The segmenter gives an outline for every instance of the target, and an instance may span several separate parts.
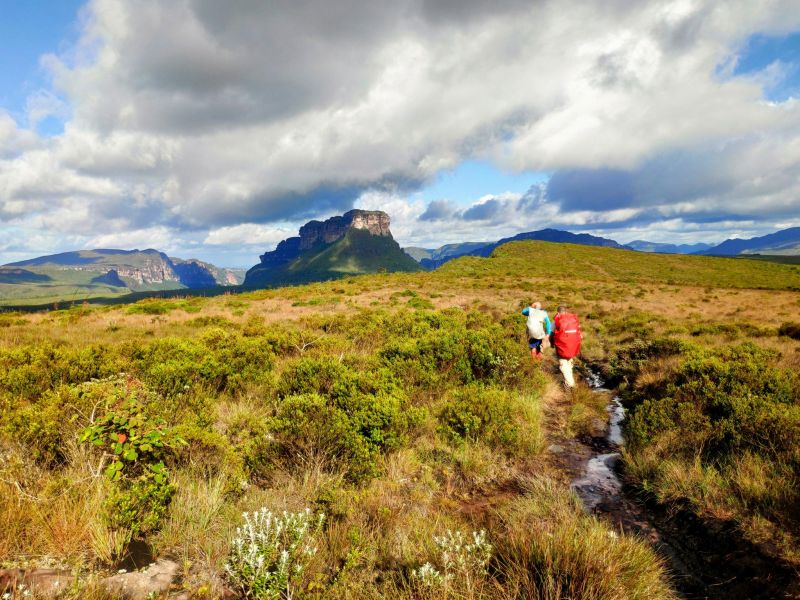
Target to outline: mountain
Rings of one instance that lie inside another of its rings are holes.
[[[746,239],[729,239],[718,245],[699,253],[706,255],[731,256],[742,254],[787,255],[791,256],[800,255],[800,227],[793,227],[763,236]]]
[[[425,261],[440,261],[447,258],[461,256],[490,244],[492,242],[469,242],[450,244],[445,245],[435,249],[429,249],[414,247],[409,247],[402,249],[410,256],[419,262],[425,267],[426,265]]]
[[[695,254],[700,253],[711,248],[713,246],[705,243],[685,244],[672,244],[658,243],[641,240],[636,240],[624,245],[627,248],[642,252],[669,254]]]
[[[385,212],[356,210],[323,221],[311,221],[300,228],[298,237],[289,238],[279,243],[274,251],[268,252],[260,256],[260,263],[248,270],[243,285],[250,287],[263,287],[328,280],[346,276],[374,272],[417,271],[421,269],[416,261],[404,252],[393,238],[390,231],[390,218]]]
[[[183,284],[190,288],[205,288],[219,285],[226,286],[240,285],[244,278],[245,270],[236,268],[223,268],[195,259],[189,259],[171,258],[174,269]]]
[[[434,269],[460,256],[489,256],[497,247],[510,242],[524,240],[532,240],[575,244],[582,245],[616,248],[625,248],[613,240],[586,234],[576,234],[566,231],[551,229],[544,229],[537,231],[520,233],[512,237],[505,238],[493,243],[476,243],[456,244],[442,247],[431,251],[431,258],[421,258],[420,265],[427,269]],[[434,253],[439,253],[439,258],[435,257]]]
[[[50,277],[50,282],[59,280],[61,275],[80,273],[91,274],[88,283],[108,284],[137,291],[188,288],[194,289],[222,285],[237,285],[241,280],[241,270],[219,268],[195,259],[170,258],[162,252],[152,249],[140,250],[97,249],[67,252],[11,263],[4,267],[25,267],[31,271]]]
[[[169,257],[155,249],[137,250],[97,249],[67,252],[20,261],[0,267],[0,303],[26,302],[35,300],[45,302],[64,300],[122,296],[130,293],[182,289],[196,289],[240,284],[244,274],[242,269],[223,269],[195,259],[187,260]]]

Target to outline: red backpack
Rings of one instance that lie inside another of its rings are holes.
[[[577,316],[572,313],[558,313],[554,319],[555,328],[554,335],[554,344],[559,358],[570,359],[576,356],[580,353],[581,339],[582,338]]]

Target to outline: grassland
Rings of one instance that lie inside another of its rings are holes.
[[[669,256],[525,241],[500,248],[491,259],[461,258],[434,272],[369,275],[320,284],[203,298],[153,299],[120,306],[78,306],[62,311],[0,314],[0,561],[7,566],[61,564],[81,574],[65,597],[102,597],[85,573],[117,567],[128,550],[142,540],[153,555],[179,558],[183,567],[181,585],[196,598],[216,598],[232,584],[225,570],[242,512],[267,509],[325,513],[325,523],[311,534],[317,550],[291,582],[296,598],[671,598],[675,595],[664,563],[645,542],[620,533],[582,511],[544,441],[554,434],[580,433],[599,411],[580,393],[570,402],[558,388],[552,358],[540,368],[529,362],[519,310],[531,300],[569,304],[581,316],[586,334],[584,357],[621,385],[632,418],[625,459],[627,478],[644,495],[712,521],[730,522],[778,562],[798,564],[798,382],[800,342],[789,335],[800,311],[800,271],[795,266],[731,259]],[[452,545],[453,538],[486,530],[486,543]]]

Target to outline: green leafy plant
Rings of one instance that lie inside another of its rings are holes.
[[[131,538],[156,530],[163,519],[175,490],[164,462],[167,453],[185,443],[161,419],[149,416],[138,395],[142,390],[135,385],[130,385],[123,389],[124,397],[84,429],[80,437],[81,442],[90,444],[102,452],[100,466],[105,465],[104,474],[112,484],[104,500],[103,511],[104,520],[110,528],[127,532]]]
[[[133,397],[126,400],[118,407],[95,419],[93,423],[84,429],[79,441],[101,448],[105,451],[104,457],[111,457],[111,462],[105,467],[105,473],[113,482],[122,479],[127,472],[143,470],[143,465],[157,476],[156,481],[160,483],[165,478],[163,458],[166,448],[182,443],[164,425],[162,420],[149,418],[138,400]]]

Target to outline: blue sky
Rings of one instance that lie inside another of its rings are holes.
[[[40,58],[44,55],[57,53],[66,49],[78,37],[78,11],[85,2],[77,0],[1,0],[0,5],[0,99],[0,107],[11,113],[17,118],[24,119],[27,97],[38,90],[50,88],[49,76],[40,65]],[[47,134],[61,131],[61,123],[43,123]]]
[[[800,90],[800,31],[786,34],[776,35],[754,34],[748,38],[739,54],[734,74],[739,76],[756,74],[776,63],[780,64],[782,76],[765,88],[765,96],[771,100],[778,101],[784,101],[788,98],[793,96],[797,97]]]
[[[0,3],[0,263],[85,246],[158,247],[179,256],[194,256],[222,264],[247,266],[304,222],[359,207],[389,210],[395,236],[402,244],[429,246],[476,239],[487,240],[542,227],[584,231],[627,241],[638,238],[669,242],[720,241],[728,237],[749,237],[800,224],[800,151],[800,18],[800,7],[788,0],[768,4],[654,1],[610,9],[604,2],[576,2],[570,11],[500,0],[488,20],[479,5],[457,3],[440,13],[409,0],[369,9],[310,0],[315,6],[256,7],[253,3],[177,3],[160,0],[109,0],[87,4],[72,0],[46,1]],[[72,58],[78,45],[96,48],[96,56],[76,66]]]
[[[484,160],[466,160],[453,169],[444,170],[437,174],[432,182],[422,188],[419,193],[420,197],[428,201],[446,199],[462,204],[468,204],[483,196],[508,192],[525,193],[532,185],[544,182],[548,177],[547,173],[531,172],[515,173],[498,169],[489,162]]]

